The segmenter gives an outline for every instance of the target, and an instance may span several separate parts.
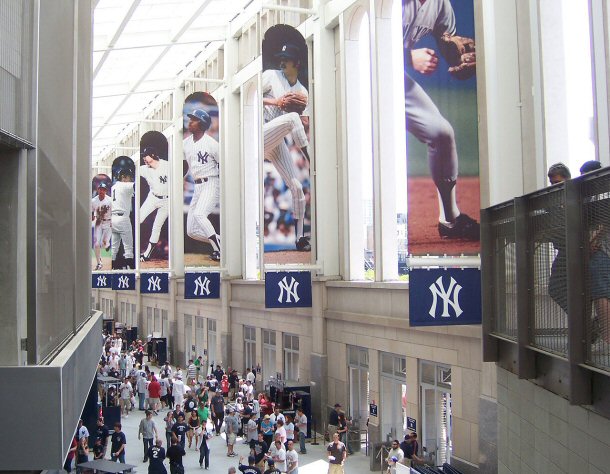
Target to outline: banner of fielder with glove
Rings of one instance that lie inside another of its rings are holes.
[[[219,134],[219,113],[217,101],[209,94],[204,92],[195,92],[186,97],[183,109],[184,208],[184,259],[185,267],[219,266],[221,257],[220,220],[220,177]]]
[[[308,50],[303,36],[291,26],[280,24],[269,28],[264,35],[262,46],[263,70],[262,79],[264,160],[264,262],[278,264],[311,263],[311,213],[310,150],[309,146],[311,106],[308,88]]]
[[[107,271],[111,269],[111,259],[110,254],[112,231],[112,217],[111,180],[106,174],[97,174],[92,180],[91,218],[92,232],[92,269],[95,271]]]
[[[480,192],[479,184],[478,123],[476,92],[476,46],[474,36],[474,0],[402,0],[403,14],[403,28],[405,103],[407,134],[408,241],[409,253],[416,255],[437,254],[458,255],[479,253],[479,226]]]

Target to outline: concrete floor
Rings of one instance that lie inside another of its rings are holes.
[[[239,455],[243,455],[247,460],[249,449],[239,437],[234,449],[238,456],[230,458],[226,456],[226,446],[224,435],[211,439],[211,455],[209,472],[199,467],[199,453],[194,449],[186,449],[187,454],[184,458],[185,472],[208,472],[222,474],[226,474],[230,466],[238,467],[239,461]],[[131,413],[127,418],[121,417],[122,428],[127,440],[126,455],[126,463],[136,465],[137,473],[144,473],[148,471],[148,463],[143,463],[143,446],[142,441],[138,439],[138,428],[140,420],[144,417],[144,413],[137,410]],[[325,474],[328,470],[326,458],[326,446],[322,439],[317,436],[318,446],[307,445],[307,454],[299,456],[299,474]],[[362,453],[356,453],[348,457],[345,467],[346,474],[370,474],[369,463],[369,458]],[[165,448],[165,434],[163,418],[166,411],[162,411],[158,415],[153,417],[158,429],[162,434]],[[110,446],[108,446],[108,457],[110,450]],[[167,460],[166,467],[169,471]],[[378,468],[375,472],[381,472]]]

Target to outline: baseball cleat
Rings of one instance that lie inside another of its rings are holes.
[[[95,270],[101,270],[103,268],[103,264],[100,262],[96,265]]]
[[[302,236],[296,242],[296,247],[297,251],[308,252],[306,251],[311,251],[311,247],[310,242],[308,237]]]
[[[145,262],[149,260],[150,259],[143,254],[140,254],[140,262]]]
[[[454,221],[453,226],[449,227],[448,225],[441,223],[438,224],[438,230],[441,238],[450,239],[456,239],[471,240],[475,241],[480,239],[480,226],[478,222],[467,215],[462,213]]]
[[[213,251],[209,256],[210,259],[217,262],[220,262],[220,252],[218,251]]]

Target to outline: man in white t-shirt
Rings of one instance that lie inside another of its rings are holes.
[[[273,460],[275,464],[275,468],[282,472],[286,472],[286,451],[283,445],[280,440],[276,438],[275,442],[271,445],[268,456]]]
[[[186,392],[184,383],[183,383],[181,375],[175,375],[173,383],[173,388],[172,392],[174,399],[174,403],[177,405],[182,405],[184,400],[184,396]]]
[[[306,454],[305,442],[307,435],[307,425],[308,421],[306,416],[304,413],[302,408],[299,408],[296,413],[295,422],[298,429],[298,436],[300,447],[299,454]]]
[[[128,414],[131,408],[131,399],[133,392],[133,388],[130,382],[128,377],[125,377],[123,383],[119,387],[120,397],[120,401],[121,413],[126,417],[128,417]]]
[[[287,443],[286,459],[287,463],[287,471],[286,469],[287,474],[298,474],[298,455],[294,447],[294,441],[290,440]]]

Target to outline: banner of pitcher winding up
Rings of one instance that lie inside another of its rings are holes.
[[[476,45],[474,35],[474,13],[473,0],[403,0],[403,30],[405,105],[407,132],[408,246],[412,255],[440,254],[455,255],[479,253],[479,214],[480,204],[476,69]]]
[[[263,62],[262,85],[264,164],[263,172],[264,232],[264,263],[269,264],[280,264],[311,263],[311,193],[310,166],[312,150],[309,146],[311,106],[308,88],[308,48],[303,36],[291,26],[280,24],[267,29],[262,44],[262,58]]]

